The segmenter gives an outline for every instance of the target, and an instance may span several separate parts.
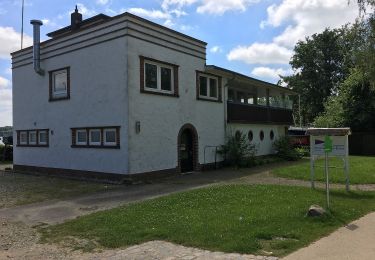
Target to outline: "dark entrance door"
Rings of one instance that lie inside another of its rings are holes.
[[[193,135],[190,129],[186,129],[182,132],[181,136],[180,151],[181,168],[181,172],[188,172],[193,171],[194,167],[193,162]]]

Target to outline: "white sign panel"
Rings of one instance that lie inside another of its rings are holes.
[[[332,136],[328,137],[331,138],[332,142],[332,152],[329,152],[328,156],[346,156],[348,153],[348,140],[347,136]],[[324,151],[325,143],[325,136],[311,136],[310,142],[312,155],[320,156],[324,156],[325,154],[325,149]]]

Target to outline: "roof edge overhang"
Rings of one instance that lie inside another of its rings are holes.
[[[128,12],[124,12],[124,13],[111,17],[104,14],[99,14],[95,16],[86,19],[81,22],[86,25],[82,27],[75,30],[70,30],[70,26],[67,26],[58,30],[48,33],[47,36],[53,37],[44,41],[39,44],[43,47],[47,43],[60,39],[93,27],[101,25],[101,24],[110,22],[124,17],[127,19],[132,18],[139,21],[155,27],[161,30],[164,30],[168,32],[179,36],[202,45],[202,47],[206,48],[207,42],[198,39],[188,35],[169,28],[141,17]],[[12,57],[17,54],[24,52],[29,51],[34,47],[30,46],[10,53]]]
[[[268,82],[253,78],[237,72],[227,69],[213,65],[206,65],[206,71],[211,73],[220,75],[230,79],[242,81],[249,84],[259,87],[263,87],[270,88],[287,93],[290,95],[298,95],[298,93],[290,89],[274,84]]]

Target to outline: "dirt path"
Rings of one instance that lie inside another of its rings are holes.
[[[246,255],[233,253],[231,254],[219,252],[213,252],[206,250],[182,246],[163,241],[152,241],[122,249],[104,250],[97,245],[90,241],[74,239],[65,245],[47,244],[42,244],[38,243],[39,239],[39,235],[36,230],[22,223],[18,223],[2,221],[0,232],[0,259],[26,259],[30,260],[49,259],[75,259],[79,260],[92,259],[106,259],[110,260],[125,259],[137,259],[141,260],[148,259],[152,260],[159,259],[198,259],[243,260],[277,260],[277,257],[267,256]],[[90,253],[72,249],[73,248],[85,248],[91,246],[97,247]]]

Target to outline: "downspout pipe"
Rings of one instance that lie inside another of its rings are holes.
[[[38,20],[31,20],[30,23],[31,24],[33,25],[33,66],[36,73],[40,75],[44,75],[44,70],[41,69],[40,64],[40,26],[44,25],[43,24],[42,21]]]

